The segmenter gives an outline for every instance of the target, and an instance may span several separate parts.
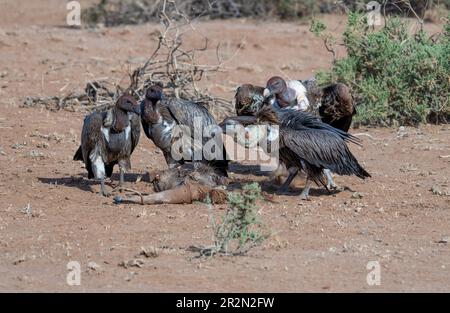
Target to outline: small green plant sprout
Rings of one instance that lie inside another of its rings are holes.
[[[315,36],[320,37],[327,27],[326,26],[323,22],[314,18],[315,19],[312,19],[310,27],[310,32],[312,32]]]
[[[211,256],[216,254],[235,255],[241,255],[245,254],[252,248],[258,245],[270,236],[270,232],[267,229],[261,222],[258,217],[256,204],[259,199],[262,199],[261,193],[261,189],[258,183],[246,184],[240,193],[230,193],[228,196],[228,209],[220,221],[216,221],[213,214],[210,213],[213,232],[213,238],[214,242],[213,246],[201,249],[195,249],[203,256]]]

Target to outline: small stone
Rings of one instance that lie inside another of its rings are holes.
[[[159,256],[159,249],[153,246],[147,248],[141,247],[141,251],[140,255],[142,255],[146,257],[147,258],[155,258]]]
[[[360,199],[363,198],[363,194],[358,192],[354,192],[352,195],[352,198],[356,199]]]
[[[435,185],[429,190],[431,190],[433,194],[441,196],[442,195],[443,195],[442,191],[440,189],[437,185]]]
[[[450,236],[444,236],[437,242],[440,243],[446,244],[450,242]]]
[[[120,266],[126,268],[135,267],[142,268],[142,266],[146,263],[141,259],[134,259],[127,261],[123,261],[118,264]]]
[[[42,157],[44,154],[41,152],[35,150],[31,150],[28,155],[31,157],[35,158],[36,157]]]
[[[129,272],[129,273],[125,279],[127,281],[131,281],[132,278],[138,274],[135,272]]]
[[[25,147],[26,145],[26,143],[20,144],[22,143],[16,143],[11,146],[12,149],[21,149]]]
[[[88,263],[88,268],[92,270],[96,271],[100,269],[100,266],[95,262],[92,261]]]
[[[23,255],[17,259],[13,262],[13,265],[17,265],[24,262],[26,260],[26,256],[24,255]]]
[[[45,142],[41,142],[43,143],[39,143],[35,146],[38,148],[42,148],[46,149],[49,148],[49,144]]]
[[[31,205],[28,203],[26,207],[22,208],[21,212],[24,214],[28,215],[32,215],[33,214],[33,210]]]

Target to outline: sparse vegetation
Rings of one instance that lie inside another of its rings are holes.
[[[229,100],[214,95],[206,89],[198,87],[198,83],[208,76],[210,77],[218,72],[227,70],[224,64],[236,55],[240,48],[237,48],[235,53],[228,57],[222,57],[220,44],[215,47],[217,60],[216,64],[202,64],[198,62],[199,55],[208,53],[209,41],[207,37],[197,34],[204,42],[201,47],[191,47],[184,44],[184,37],[186,33],[196,34],[196,31],[189,16],[183,13],[184,5],[178,6],[177,1],[162,0],[158,1],[114,1],[102,0],[98,6],[91,7],[90,14],[107,17],[121,24],[123,23],[115,17],[130,21],[139,20],[141,15],[147,17],[155,13],[163,27],[155,33],[155,38],[158,42],[156,49],[148,57],[145,63],[128,73],[130,77],[130,84],[126,87],[118,85],[113,85],[107,81],[102,80],[88,81],[84,92],[71,92],[65,95],[26,97],[23,103],[25,107],[44,106],[51,110],[67,109],[73,111],[81,110],[96,111],[101,111],[111,108],[122,93],[127,92],[137,99],[143,99],[146,89],[157,82],[163,84],[165,96],[185,99],[205,105],[215,118],[222,119],[232,112],[233,108]],[[138,14],[136,12],[137,8],[144,11]]]
[[[344,1],[326,0],[220,0],[174,0],[181,13],[191,18],[199,18],[220,19],[248,17],[253,18],[269,18],[292,19],[305,17],[320,13],[342,12],[348,10],[358,10],[362,11],[366,9],[366,5],[370,0],[357,1],[349,0]],[[145,0],[101,0],[99,4],[90,7],[84,10],[82,15],[84,22],[90,25],[103,24],[107,26],[117,26],[123,24],[136,24],[160,21],[160,13],[164,5],[163,1]],[[424,15],[426,10],[437,7],[450,8],[450,0],[434,1],[409,0],[411,1],[378,1],[383,4],[383,9],[386,13],[406,15],[413,15],[413,9],[415,14]]]
[[[348,55],[344,58],[335,61],[331,70],[318,73],[319,84],[326,84],[334,82],[342,82],[352,87],[356,101],[358,113],[355,118],[356,123],[367,125],[417,125],[424,122],[450,122],[450,81],[449,77],[450,69],[450,23],[448,17],[441,33],[431,36],[421,29],[414,33],[409,32],[408,22],[393,17],[387,18],[386,25],[377,31],[368,26],[365,15],[357,13],[350,13],[347,27],[344,34],[344,42]],[[330,41],[329,36],[325,32],[326,28],[324,24],[318,21],[314,21],[311,26],[311,31],[322,38],[326,44]]]
[[[215,220],[212,214],[211,215],[214,240],[214,246],[200,250],[202,255],[213,255],[219,253],[230,255],[238,255],[245,254],[253,247],[259,244],[269,237],[270,233],[258,218],[256,208],[256,201],[262,198],[261,193],[261,189],[258,183],[246,184],[240,193],[230,193],[228,199],[228,210],[219,222]]]

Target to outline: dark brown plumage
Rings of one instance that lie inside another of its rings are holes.
[[[74,156],[74,160],[79,160],[85,163],[88,174],[88,178],[95,178],[100,180],[101,184],[101,193],[105,196],[110,195],[105,191],[104,182],[105,177],[111,177],[114,165],[119,164],[120,170],[120,178],[119,187],[123,184],[125,171],[131,168],[130,157],[139,140],[140,132],[140,124],[139,119],[140,109],[134,98],[129,95],[123,95],[117,101],[115,107],[109,112],[93,113],[85,117],[81,137],[81,144]],[[109,127],[105,127],[107,117],[112,117],[112,121]]]
[[[344,84],[340,83],[331,84],[323,88],[317,85],[315,79],[301,81],[307,90],[307,96],[311,106],[315,108],[322,119],[322,121],[333,126],[334,127],[347,132],[349,130],[353,117],[356,113],[356,109],[354,105],[350,88]]]
[[[223,175],[227,176],[228,161],[226,158],[225,146],[219,144],[220,151],[211,151],[211,153],[206,153],[205,145],[219,129],[215,120],[205,107],[197,103],[181,99],[173,98],[165,98],[162,91],[162,86],[156,85],[150,87],[146,92],[146,96],[144,100],[141,104],[141,122],[146,136],[154,142],[154,144],[162,150],[169,167],[174,167],[187,161],[202,162],[208,164]],[[174,155],[173,147],[174,143],[180,139],[175,132],[177,126],[183,129],[183,135],[189,131],[188,138],[183,138],[189,147],[183,150],[183,155]],[[200,142],[196,142],[194,139],[195,134],[201,135]]]
[[[319,109],[319,113],[322,118],[322,121],[346,132],[349,130],[353,117],[356,113],[356,109],[354,105],[350,89],[345,84],[337,83],[338,84],[333,84],[323,88],[322,91],[321,103]]]
[[[254,93],[260,93],[260,89],[256,89],[251,85],[244,85],[239,88],[236,97],[236,110],[238,116],[255,116],[263,105],[271,105],[276,109],[281,111],[293,109],[304,109],[308,112],[314,112],[320,116],[324,122],[347,133],[351,124],[353,116],[357,113],[352,100],[350,89],[345,84],[333,84],[324,88],[319,87],[314,79],[299,81],[291,81],[288,83],[281,77],[276,76],[269,79],[266,86],[266,91],[263,90],[262,95],[263,100],[262,104],[258,96],[253,96]],[[279,190],[282,191],[287,191],[289,185],[296,175],[297,171],[289,168],[289,177]],[[327,179],[327,188],[338,188],[334,181],[330,171],[325,169],[324,173]],[[304,106],[295,106],[294,95],[299,96],[297,100],[301,100],[303,93],[307,99]],[[264,91],[267,96],[275,96],[275,102],[271,99],[264,99]],[[224,121],[224,124],[230,124],[234,122],[230,121]],[[289,89],[289,84],[293,87]]]
[[[340,175],[354,175],[363,179],[371,176],[368,172],[362,168],[347,146],[346,142],[360,143],[358,139],[347,133],[322,122],[315,116],[306,112],[296,111],[276,111],[272,106],[266,106],[257,113],[257,122],[264,123],[274,124],[279,126],[279,155],[280,159],[288,168],[295,167],[299,170],[304,170],[307,175],[307,185],[302,193],[301,197],[307,199],[310,185],[308,181],[314,181],[327,187],[323,175],[323,170],[328,169]]]
[[[255,115],[261,108],[264,102],[264,98],[263,94],[264,90],[264,87],[256,86],[249,84],[245,84],[237,88],[235,96],[235,107],[237,116],[250,115]]]

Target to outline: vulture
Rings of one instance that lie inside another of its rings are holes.
[[[267,106],[258,112],[257,117],[258,122],[263,123],[271,123],[279,126],[279,156],[281,161],[289,168],[294,168],[305,171],[307,175],[307,180],[305,188],[302,192],[301,199],[307,199],[312,182],[328,187],[324,180],[323,174],[325,169],[329,170],[340,175],[355,175],[363,180],[371,175],[360,165],[347,146],[348,141],[359,145],[359,139],[347,133],[322,122],[319,118],[312,114],[300,111],[285,111],[277,112],[273,107]]]
[[[356,114],[356,108],[353,102],[350,88],[342,83],[334,83],[322,88],[317,85],[316,81],[313,77],[312,79],[302,81],[302,84],[307,88],[307,98],[308,98],[313,110],[317,111],[323,122],[327,123],[334,127],[347,132],[350,128],[353,116]]]
[[[324,170],[328,169],[340,175],[355,175],[360,178],[364,179],[371,176],[358,162],[349,149],[346,143],[351,142],[356,144],[360,143],[359,139],[347,133],[322,122],[317,116],[307,112],[288,110],[279,110],[272,106],[266,104],[257,114],[252,123],[269,124],[269,132],[275,132],[275,130],[271,125],[277,125],[279,139],[278,146],[278,150],[280,161],[286,165],[290,170],[290,175],[286,183],[289,184],[295,176],[299,170],[303,170],[307,175],[307,180],[306,185],[301,194],[301,199],[307,199],[312,182],[328,187],[324,179]],[[238,123],[249,124],[251,120],[247,117],[241,120],[241,117],[227,118],[222,125],[222,127]]]
[[[296,80],[291,80],[287,82],[282,78],[278,76],[274,76],[267,81],[266,86],[263,92],[264,99],[270,96],[275,96],[275,100],[273,103],[276,107],[283,108],[287,108],[291,109],[304,111],[309,108],[309,102],[307,96],[307,91],[304,85],[300,81]]]
[[[356,114],[356,110],[351,93],[350,88],[341,83],[337,83],[325,87],[321,89],[321,95],[322,93],[319,109],[319,114],[324,122],[334,127],[347,132],[350,128],[353,116]]]
[[[105,189],[105,177],[111,177],[114,165],[119,164],[120,172],[119,186],[121,187],[124,182],[124,173],[131,168],[130,156],[138,143],[140,134],[140,122],[139,120],[140,108],[136,101],[132,96],[126,94],[119,97],[111,111],[107,112],[95,112],[85,117],[82,130],[81,139],[81,144],[72,159],[84,162],[87,170],[89,179],[94,178],[100,180],[101,186],[100,192],[104,196],[110,195]]]
[[[264,87],[256,86],[249,84],[245,84],[238,87],[236,91],[235,98],[235,104],[236,114],[239,116],[247,116],[245,115],[253,116],[260,110],[263,104],[265,99],[263,95]]]
[[[236,93],[236,110],[238,116],[244,115],[255,116],[258,111],[262,107],[266,97],[275,96],[275,102],[272,98],[268,101],[276,108],[284,110],[290,109],[304,111],[315,112],[321,117],[322,121],[332,126],[345,132],[349,130],[353,117],[356,113],[356,109],[354,105],[350,89],[344,84],[340,83],[332,84],[323,88],[318,86],[315,78],[304,80],[292,80],[287,82],[281,77],[276,76],[269,79],[265,88],[252,86],[252,88],[241,86]],[[331,172],[327,168],[323,171],[327,178],[327,187],[335,189],[338,188],[333,179]],[[281,191],[286,191],[290,183],[295,176],[296,171],[291,169],[289,178],[281,187]],[[243,111],[244,105],[238,106],[238,103],[245,103],[246,110]],[[261,88],[263,100],[261,102]],[[246,92],[250,90],[253,92]],[[249,93],[251,97],[247,96]]]
[[[214,168],[217,173],[227,176],[228,162],[225,149],[220,136],[216,135],[221,131],[212,115],[208,111],[205,107],[198,103],[176,98],[166,98],[163,93],[163,86],[160,84],[154,84],[147,89],[144,100],[141,103],[141,122],[146,135],[163,153],[169,168],[173,168],[182,164],[187,161],[191,161],[205,163]],[[182,151],[176,149],[174,145],[176,141],[185,143],[189,146],[182,145]],[[208,148],[207,144],[212,142],[213,139],[216,144],[213,150]],[[201,138],[194,138],[197,134]],[[218,151],[215,150],[219,147]]]
[[[348,132],[352,122],[353,117],[356,113],[356,109],[352,97],[350,88],[344,84],[340,83],[332,84],[322,88],[318,87],[315,78],[301,82],[306,88],[309,101],[313,107],[310,109],[317,111],[323,122],[343,131]],[[337,186],[334,182],[331,172],[327,169],[324,172],[328,181],[328,188],[332,188],[337,189]]]

